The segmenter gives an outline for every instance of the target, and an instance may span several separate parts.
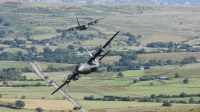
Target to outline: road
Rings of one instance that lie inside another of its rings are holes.
[[[38,68],[34,63],[30,62],[29,62],[34,70],[38,76],[39,76],[43,79],[50,83],[57,89],[59,86],[55,83],[52,81],[48,79],[47,80],[45,79],[43,74],[40,72]],[[81,107],[78,103],[71,98],[70,99],[69,95],[67,95],[64,91],[60,89],[59,92],[64,96],[73,104],[75,105],[73,106]],[[79,109],[83,112],[89,112],[83,108]],[[52,91],[54,91],[53,89]],[[49,94],[51,94],[50,92]]]

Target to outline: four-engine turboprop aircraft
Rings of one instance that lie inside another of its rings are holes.
[[[81,63],[77,65],[74,73],[68,76],[67,80],[58,88],[54,91],[51,95],[53,94],[63,87],[64,85],[69,83],[72,79],[74,80],[78,80],[79,76],[79,74],[90,74],[92,72],[96,71],[99,67],[99,61],[101,61],[104,57],[105,56],[110,52],[110,50],[103,55],[101,55],[101,54],[108,45],[114,38],[119,32],[119,31],[108,41],[107,42],[104,46],[99,48],[99,50],[95,53],[97,54],[93,55],[87,51],[90,56],[90,58],[87,63]],[[100,56],[101,56],[99,59],[95,59]]]
[[[70,31],[81,30],[86,30],[88,27],[89,26],[96,24],[97,24],[98,21],[105,18],[105,17],[98,19],[94,21],[88,23],[84,25],[80,25],[78,19],[76,17],[78,25],[79,26],[73,27],[62,31],[68,31],[66,30]]]

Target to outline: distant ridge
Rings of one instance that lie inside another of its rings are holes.
[[[17,2],[19,0],[0,0],[0,3],[11,2]]]
[[[77,2],[92,3],[106,3],[110,4],[117,3],[135,3],[150,4],[165,5],[171,6],[174,5],[185,5],[200,6],[200,0],[0,0],[1,1],[14,1],[29,2]]]

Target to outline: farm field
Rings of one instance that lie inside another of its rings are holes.
[[[182,52],[178,53],[162,53],[148,54],[142,54],[138,55],[138,60],[146,60],[155,59],[160,60],[158,59],[162,60],[166,61],[166,60],[170,59],[174,61],[177,60],[175,61],[180,61],[184,59],[186,57],[192,56],[196,57],[199,62],[200,58],[200,53],[198,52]]]
[[[11,99],[15,98],[17,99],[22,98],[23,95],[25,95],[27,99],[42,99],[44,97],[46,99],[54,100],[59,99],[63,99],[63,97],[60,93],[59,95],[58,93],[53,96],[50,94],[54,89],[54,87],[50,86],[52,87],[22,87],[24,88],[18,87],[14,87],[16,88],[10,87],[4,87],[4,88],[2,87],[0,88],[2,96],[3,94],[3,98],[5,98]]]
[[[27,109],[35,109],[39,107],[40,107],[46,110],[72,110],[74,106],[73,104],[66,100],[53,100],[37,99],[22,99],[22,102],[23,100],[26,104],[24,108]],[[14,102],[17,100],[15,99],[0,99],[0,101],[5,102]]]
[[[18,68],[22,68],[27,67],[31,68],[30,64],[27,62],[13,61],[0,61],[0,69],[10,68],[14,68],[14,67]]]
[[[157,42],[169,42],[190,44],[192,47],[199,48],[200,40],[195,38],[200,36],[199,13],[200,7],[194,6],[164,6],[141,4],[95,4],[91,5],[79,3],[59,3],[17,2],[13,2],[6,3],[6,0],[0,0],[0,18],[2,17],[3,21],[0,25],[0,31],[6,31],[5,35],[0,32],[5,37],[0,37],[0,47],[3,51],[0,51],[0,75],[3,69],[12,68],[16,68],[23,69],[27,67],[32,69],[28,61],[34,62],[43,74],[56,83],[60,85],[66,80],[67,76],[73,72],[68,70],[53,72],[43,72],[50,66],[64,68],[72,66],[76,67],[76,63],[71,64],[71,60],[66,60],[70,63],[63,62],[59,62],[60,58],[66,59],[66,57],[72,53],[59,57],[54,60],[48,59],[51,53],[42,55],[44,52],[52,52],[59,48],[64,49],[68,49],[69,45],[73,45],[74,53],[85,54],[87,50],[96,52],[96,47],[104,44],[116,31],[120,31],[120,33],[107,48],[113,51],[124,51],[145,49],[150,54],[138,54],[137,59],[132,61],[136,63],[143,62],[147,62],[150,60],[160,60],[165,61],[169,59],[173,61],[181,61],[185,58],[193,56],[197,59],[197,62],[184,65],[173,65],[151,66],[150,69],[140,70],[127,70],[121,71],[124,77],[118,77],[118,71],[107,72],[106,67],[99,68],[104,72],[96,72],[86,75],[82,75],[78,81],[73,81],[62,88],[71,98],[75,100],[84,108],[90,112],[133,112],[131,111],[142,112],[146,111],[155,112],[200,112],[199,104],[181,104],[172,103],[172,107],[162,107],[162,101],[179,100],[185,101],[188,103],[191,97],[177,98],[162,98],[161,103],[151,102],[144,102],[132,101],[94,101],[84,100],[85,96],[92,96],[95,98],[103,98],[107,95],[125,97],[140,97],[138,98],[149,97],[153,94],[179,95],[183,92],[187,94],[200,94],[200,52],[179,52],[153,53],[155,52],[169,49],[156,47],[154,48],[146,47],[146,43]],[[0,79],[0,92],[2,95],[0,102],[14,102],[17,100],[23,100],[26,104],[24,109],[19,110],[0,107],[0,111],[7,112],[35,112],[35,108],[39,107],[43,108],[46,112],[79,112],[72,109],[75,107],[59,93],[52,95],[50,94],[56,89],[44,80],[43,82],[35,72],[26,72],[21,73],[25,80],[16,81],[17,79],[10,81]],[[90,27],[85,31],[67,32],[65,38],[63,33],[58,33],[57,29],[66,29],[77,25],[76,16],[79,20],[80,24],[84,24],[99,18],[106,17],[97,24]],[[101,63],[112,65],[123,57],[123,53],[118,56],[114,55],[105,57]],[[163,76],[169,78],[169,80],[161,80],[157,79],[144,81],[132,82],[146,76]],[[136,38],[136,42],[129,45],[127,41],[130,41],[127,35],[129,33]],[[18,47],[16,39],[22,40],[26,43],[20,43]],[[200,102],[200,96],[193,97],[196,102]],[[188,84],[184,84],[183,80],[188,78]],[[84,48],[83,52],[79,51],[80,46]],[[10,26],[3,26],[7,22],[11,24]],[[25,56],[30,57],[35,60],[26,59]],[[175,73],[179,73],[179,77],[175,78]],[[36,86],[37,82],[45,86]],[[43,50],[47,47],[51,49],[48,51]],[[24,94],[27,99],[21,99]],[[10,87],[17,84],[19,87]],[[21,87],[23,85],[28,85],[28,87]],[[15,56],[20,56],[16,59],[14,59]],[[11,70],[8,73],[14,74]],[[9,86],[6,87],[5,81]],[[44,55],[47,58],[43,59]]]

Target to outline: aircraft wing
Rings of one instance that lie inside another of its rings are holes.
[[[80,28],[78,27],[80,26],[75,26],[77,27],[72,27],[68,29],[62,30],[63,31],[74,31]]]
[[[104,49],[109,45],[107,44],[111,44],[110,43],[119,32],[119,31],[108,41],[107,42],[107,43],[97,51],[95,55],[93,55],[93,58],[92,56],[88,62],[92,62],[94,60],[99,56],[101,55],[99,54],[103,53],[101,52],[105,50]],[[101,59],[102,59],[102,58],[101,57]]]
[[[98,21],[102,19],[107,18],[105,17],[98,19],[94,21],[87,23],[86,25],[90,26],[94,24],[97,24]]]
[[[78,73],[74,73],[69,77],[68,77],[66,81],[54,91],[51,95],[52,95],[60,89],[65,85],[69,83],[70,83],[71,80],[77,75],[78,75]]]

